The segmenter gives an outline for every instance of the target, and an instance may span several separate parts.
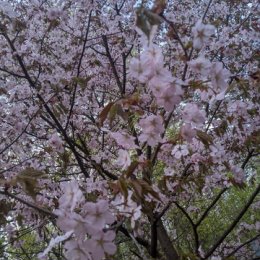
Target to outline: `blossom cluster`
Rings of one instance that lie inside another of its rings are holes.
[[[115,232],[111,230],[106,231],[105,227],[115,221],[114,216],[109,212],[108,200],[99,200],[96,202],[86,202],[82,192],[76,180],[75,180],[62,185],[63,194],[59,199],[59,208],[54,212],[58,216],[57,225],[65,234],[70,234],[71,238],[65,242],[64,248],[66,249],[65,255],[68,259],[79,260],[100,260],[104,258],[105,254],[111,255],[115,253],[116,247],[113,241],[115,238]],[[44,257],[43,253],[40,257]]]

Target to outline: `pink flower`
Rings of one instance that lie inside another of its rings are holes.
[[[96,233],[92,236],[90,240],[86,241],[86,244],[88,249],[91,253],[93,260],[100,260],[104,258],[105,257],[105,253],[109,255],[111,255],[115,254],[116,250],[116,247],[114,243],[112,242],[115,238],[115,234],[113,231],[109,231],[105,232],[99,231],[101,232]]]
[[[179,159],[183,156],[185,156],[189,154],[189,152],[186,145],[176,145],[173,150],[171,154],[177,159]]]
[[[139,137],[140,142],[145,143],[143,142],[147,142],[148,145],[152,147],[156,146],[158,143],[162,142],[162,138],[157,133],[151,132],[147,132],[149,133],[142,133]]]
[[[142,83],[145,83],[148,79],[151,74],[151,67],[147,66],[143,61],[137,58],[132,58],[130,62],[129,68],[129,72],[130,76],[136,79]]]
[[[114,218],[113,216],[109,211],[108,202],[105,200],[100,200],[96,203],[88,202],[84,205],[84,209],[86,212],[86,213],[85,217],[87,222],[91,225],[93,229],[100,230],[101,230],[104,228],[105,224],[110,224],[114,222]]]
[[[148,144],[149,145],[153,147],[157,144],[162,141],[162,139],[160,135],[164,132],[164,126],[162,117],[160,116],[151,115],[146,118],[141,119],[139,122],[140,127],[142,128],[143,132],[140,136],[139,139],[141,142],[147,142]]]
[[[162,64],[163,62],[163,56],[161,48],[160,48],[154,44],[153,44],[146,48],[145,50],[141,55],[140,59],[142,59],[145,64],[148,63],[158,64]]]
[[[87,240],[86,242],[71,240],[65,243],[64,248],[67,250],[65,254],[67,259],[80,260],[92,260],[92,258],[90,254],[87,249],[88,249]]]
[[[78,238],[83,239],[86,235],[86,233],[90,233],[94,231],[93,227],[80,215],[74,212],[69,212],[62,210],[55,210],[55,214],[59,215],[58,216],[57,224],[60,229],[66,232],[72,230]]]
[[[49,10],[47,15],[50,20],[54,20],[62,16],[62,11],[61,11],[57,9],[53,9],[55,8]]]
[[[204,123],[206,115],[205,116],[205,111],[201,111],[196,104],[192,104],[190,103],[186,105],[184,110],[183,113],[183,118],[186,123],[193,123],[195,125],[200,125]]]
[[[240,169],[242,168],[236,166],[232,166],[231,169],[232,172],[234,176],[235,181],[240,184],[242,184],[245,180],[245,174],[243,170],[244,169]]]
[[[162,64],[155,66],[153,72],[153,77],[151,78],[156,79],[162,82],[163,83],[169,83],[173,81],[173,78],[171,72],[167,69],[163,67],[163,64]]]
[[[79,186],[76,180],[73,180],[73,181],[61,185],[64,193],[60,198],[59,201],[59,207],[60,209],[64,209],[68,208],[71,211],[73,211],[78,204],[83,201],[83,194],[79,187]]]
[[[181,95],[184,93],[179,85],[173,85],[169,87],[162,92],[160,93],[162,94],[157,97],[157,104],[163,107],[166,111],[171,112],[178,103],[180,103],[181,99]]]
[[[134,228],[135,226],[136,220],[138,220],[141,216],[141,205],[138,206],[137,203],[132,200],[132,198],[133,192],[129,190],[128,192],[127,201],[124,196],[117,195],[116,199],[113,202],[113,203],[117,208],[120,212],[122,215],[122,213],[126,216],[131,218],[131,227]]]
[[[64,149],[63,144],[63,143],[60,137],[59,137],[56,133],[52,135],[49,140],[49,145],[53,148],[59,152],[63,152]]]
[[[206,59],[202,56],[201,56],[196,59],[194,59],[188,62],[189,65],[191,69],[194,73],[199,73],[204,76],[207,76],[209,72],[211,63],[210,62],[210,61]]]
[[[140,127],[144,130],[142,131],[147,133],[150,132],[155,132],[159,134],[163,133],[164,129],[164,127],[163,120],[161,116],[151,115],[147,117],[140,120],[139,123]]]
[[[212,64],[210,72],[211,81],[215,91],[218,93],[219,93],[226,90],[228,86],[228,85],[227,81],[230,75],[229,71],[223,68],[223,64],[219,62],[217,62]]]
[[[194,38],[193,43],[193,47],[196,49],[200,49],[203,47],[204,43],[206,43],[210,36],[214,34],[215,30],[215,27],[212,25],[207,25],[203,24],[201,20],[198,20],[194,27],[192,29],[192,33]]]
[[[135,138],[124,132],[111,132],[110,135],[116,140],[117,144],[121,146],[126,149],[132,149],[137,148],[137,145],[135,143]]]
[[[165,83],[163,82],[159,79],[155,77],[151,79],[148,84],[149,89],[150,89],[155,97],[157,97],[161,95],[161,93],[169,87],[169,83]]]
[[[118,158],[116,162],[119,166],[122,166],[122,170],[124,170],[130,166],[131,162],[130,156],[128,152],[122,149],[119,149],[118,154],[119,154]]]
[[[213,145],[210,145],[210,155],[214,163],[215,162],[221,161],[221,159],[226,158],[225,155],[225,151],[224,147],[220,144],[217,144],[217,143]]]
[[[195,137],[196,133],[196,131],[195,131],[190,123],[184,123],[186,124],[182,125],[181,130],[181,136],[186,140],[189,142],[191,142],[194,137]]]

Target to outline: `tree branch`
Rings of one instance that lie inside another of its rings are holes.
[[[247,240],[247,241],[243,243],[231,252],[228,256],[224,258],[224,260],[227,259],[233,255],[239,250],[246,245],[251,243],[253,241],[260,237],[260,234],[257,235],[252,238],[253,239]]]
[[[30,202],[23,200],[25,199],[20,198],[13,194],[8,192],[9,191],[0,191],[0,194],[5,195],[18,201],[22,203],[23,204],[27,205],[27,206],[36,210],[46,215],[48,215],[55,218],[57,217],[57,215],[46,209],[38,207],[38,206]]]
[[[112,68],[113,73],[115,77],[118,87],[120,91],[121,95],[123,95],[123,90],[122,86],[117,70],[115,66],[115,63],[111,55],[108,44],[107,37],[108,36],[104,35],[102,37],[103,41],[107,56],[109,60],[110,64]]]
[[[90,27],[90,22],[92,13],[92,9],[89,14],[88,23],[86,31],[84,40],[83,45],[82,51],[80,56],[78,65],[77,70],[77,77],[79,77],[80,73],[81,66],[85,51]],[[75,102],[77,86],[78,85],[76,81],[74,88],[72,97],[70,109],[66,124],[65,129],[66,130],[69,124],[69,123],[72,113]]]
[[[239,222],[244,215],[247,211],[250,206],[253,202],[255,198],[258,194],[260,191],[260,184],[259,184],[256,189],[253,193],[249,199],[247,203],[235,219],[229,227],[217,241],[208,252],[203,259],[206,259],[210,257],[214,252],[222,243],[225,239],[231,232]]]
[[[191,224],[194,236],[194,238],[196,254],[199,255],[198,248],[199,250],[199,238],[197,230],[197,227],[187,212],[176,202],[173,203],[177,206],[177,208],[181,210],[181,211],[186,217],[190,223]]]
[[[202,215],[196,224],[195,223],[196,227],[197,227],[201,224],[201,222],[205,219],[209,212],[215,205],[221,197],[222,195],[223,194],[229,189],[225,188],[220,191],[220,192],[208,207]]]

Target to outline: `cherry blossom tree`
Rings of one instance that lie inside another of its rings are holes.
[[[115,0],[2,0],[0,4],[0,163],[0,250],[2,259],[61,259],[83,260],[126,259],[206,260],[259,259],[260,227],[259,202],[260,109],[259,68],[259,5],[257,0],[181,0],[157,0],[151,1]]]

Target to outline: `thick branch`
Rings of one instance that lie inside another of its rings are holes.
[[[180,259],[178,254],[172,243],[168,234],[163,224],[162,220],[158,220],[157,225],[157,232],[159,241],[163,252],[166,257],[167,260],[178,260]]]
[[[136,241],[141,245],[148,249],[150,245],[149,244],[147,241],[142,238],[138,237],[135,237]],[[131,237],[127,229],[122,226],[121,226],[117,229],[126,236],[130,238],[131,238]]]
[[[151,224],[151,240],[150,255],[155,258],[157,255],[157,242],[158,238],[156,237],[158,237],[157,230],[157,221],[153,221]]]

